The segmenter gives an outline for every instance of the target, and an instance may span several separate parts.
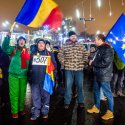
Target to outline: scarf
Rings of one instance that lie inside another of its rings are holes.
[[[18,49],[22,51],[21,54],[21,67],[23,68],[27,68],[27,64],[26,61],[29,60],[30,60],[30,55],[27,49],[26,48],[18,47]]]

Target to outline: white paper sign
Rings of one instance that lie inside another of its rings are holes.
[[[50,65],[50,61],[49,60],[50,56],[33,56],[32,66],[33,65]]]

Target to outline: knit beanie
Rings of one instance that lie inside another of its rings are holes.
[[[73,35],[77,35],[76,34],[74,31],[70,31],[68,34],[69,37]]]
[[[43,39],[38,39],[37,44],[41,41],[42,42],[46,44],[46,41]]]
[[[19,40],[23,39],[25,42],[26,44],[26,39],[22,36],[20,36],[17,40],[17,45],[19,42]]]

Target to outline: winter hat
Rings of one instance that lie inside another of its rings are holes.
[[[73,35],[77,35],[76,34],[74,31],[70,31],[68,34],[69,37]]]
[[[45,40],[46,44],[49,44],[50,46],[50,42],[47,40]]]
[[[22,36],[20,36],[17,40],[17,45],[19,41],[19,40],[23,39],[25,42],[26,44],[26,39]]]
[[[34,41],[34,42],[36,45],[41,38],[36,38]]]
[[[37,44],[41,41],[46,44],[46,41],[43,39],[38,39]]]

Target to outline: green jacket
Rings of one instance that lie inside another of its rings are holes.
[[[13,74],[11,75],[15,75],[19,78],[23,78],[28,76],[27,75],[28,68],[23,69],[22,67],[21,69],[21,50],[17,49],[15,54],[13,56],[10,63],[9,69],[9,73]],[[2,47],[3,51],[7,53],[9,55],[11,55],[14,50],[16,47],[17,46],[10,46],[10,37],[8,36],[6,37],[5,38],[3,42]],[[27,68],[29,63],[29,62],[27,59]]]
[[[114,58],[114,62],[118,70],[123,70],[125,68],[125,64],[122,62],[118,56],[119,55],[115,55]]]

